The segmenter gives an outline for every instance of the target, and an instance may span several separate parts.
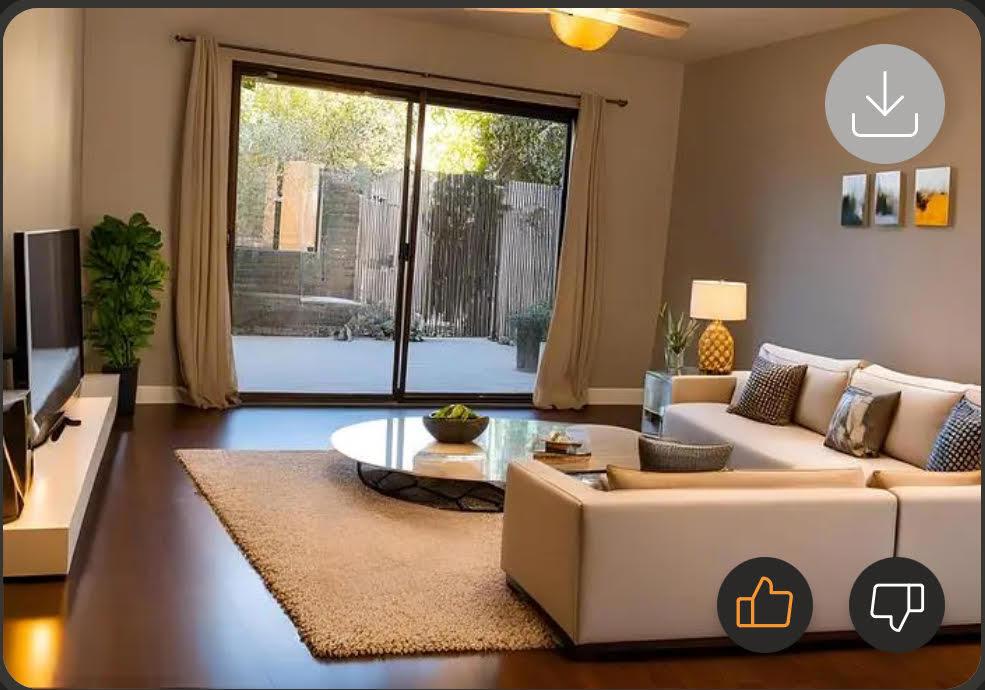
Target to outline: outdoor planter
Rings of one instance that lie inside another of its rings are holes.
[[[518,329],[516,341],[516,368],[521,371],[529,372],[533,373],[537,371],[539,360],[541,340],[541,334],[538,330],[526,329]]]
[[[515,329],[515,339],[517,351],[516,368],[521,371],[535,373],[539,364],[541,343],[545,340],[551,317],[551,307],[545,303],[538,303],[530,306],[510,317],[509,322]]]

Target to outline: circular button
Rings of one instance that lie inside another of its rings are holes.
[[[936,137],[944,118],[945,100],[941,79],[927,60],[913,50],[898,45],[881,44],[865,47],[846,57],[833,73],[826,91],[825,110],[831,131],[840,144],[851,154],[865,161],[882,164],[896,163],[912,158],[926,148]]]
[[[866,568],[856,580],[851,591],[849,603],[850,615],[856,630],[867,643],[879,650],[899,653],[915,650],[930,641],[940,628],[945,608],[943,589],[934,574],[924,565],[914,560],[900,557],[891,557],[876,562]]]
[[[736,644],[747,650],[760,653],[770,653],[780,651],[794,644],[805,632],[811,620],[813,608],[812,595],[807,581],[795,567],[785,561],[768,556],[748,560],[738,565],[726,576],[720,588],[717,603],[718,616],[723,629]]]

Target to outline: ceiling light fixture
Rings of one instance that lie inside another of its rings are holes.
[[[561,42],[569,46],[585,51],[594,51],[603,47],[612,39],[619,29],[618,25],[590,18],[582,17],[559,12],[552,12],[549,17],[552,31]]]
[[[548,14],[551,27],[556,37],[566,45],[586,51],[598,50],[607,44],[614,36],[620,27],[654,37],[673,40],[681,37],[688,31],[689,23],[653,14],[648,11],[630,8],[509,8],[489,7],[471,9],[477,11],[522,14]]]

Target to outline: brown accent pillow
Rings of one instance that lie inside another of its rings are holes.
[[[607,471],[609,490],[638,489],[683,489],[687,488],[718,489],[807,488],[864,488],[864,475],[860,467],[847,469],[827,470],[752,470],[696,472],[647,472],[608,464]]]
[[[871,488],[889,489],[906,486],[958,486],[981,485],[981,470],[962,472],[940,472],[893,470],[876,470],[869,478],[867,486]]]
[[[861,458],[878,456],[889,429],[901,394],[897,392],[881,395],[875,395],[865,390],[850,385],[842,395],[833,415],[824,442],[825,446],[846,454]]]
[[[727,411],[756,421],[774,425],[789,425],[795,409],[803,381],[808,368],[807,364],[797,365],[785,365],[772,362],[761,356],[757,356],[747,381],[737,402],[729,407]]]

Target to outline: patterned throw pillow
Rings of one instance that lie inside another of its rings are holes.
[[[733,445],[728,443],[707,445],[690,444],[666,438],[641,435],[638,443],[639,447],[640,469],[644,471],[675,472],[694,472],[723,470],[733,449]]]
[[[729,413],[737,414],[753,420],[775,425],[784,425],[789,424],[798,400],[799,394],[807,368],[807,364],[799,365],[781,365],[757,355],[745,386],[737,402],[728,408]]]
[[[946,472],[969,471],[981,469],[981,444],[982,426],[981,407],[973,403],[966,398],[962,398],[952,409],[935,441],[926,467],[927,471],[942,471]]]
[[[832,417],[824,443],[825,446],[856,457],[874,457],[878,456],[889,430],[895,410],[901,396],[900,391],[879,396],[860,388],[849,386],[843,394]]]

